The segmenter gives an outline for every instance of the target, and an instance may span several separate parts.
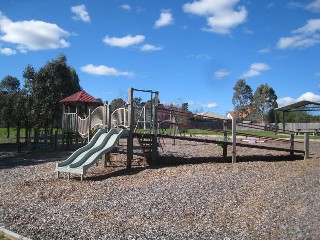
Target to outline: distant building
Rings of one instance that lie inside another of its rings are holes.
[[[207,118],[213,118],[224,119],[228,119],[228,117],[226,116],[221,115],[213,112],[207,111],[209,112],[203,112],[197,113],[198,116],[202,116],[204,119]]]

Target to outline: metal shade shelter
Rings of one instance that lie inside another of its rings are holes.
[[[277,112],[282,112],[283,114],[283,131],[285,131],[285,113],[292,112],[302,112],[300,111],[308,112],[312,112],[319,111],[320,113],[320,102],[304,101],[301,101],[291,104],[278,108],[275,109],[275,116],[276,126],[278,125],[277,120]]]

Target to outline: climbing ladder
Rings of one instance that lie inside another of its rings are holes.
[[[144,135],[144,134],[142,135],[137,137],[139,143],[142,151],[146,159],[149,160],[151,158],[152,144],[152,139],[151,135]]]

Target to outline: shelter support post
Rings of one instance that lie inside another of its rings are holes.
[[[283,131],[284,133],[285,131],[285,112],[283,112],[282,117]]]
[[[232,163],[236,163],[236,119],[234,116],[232,119]]]
[[[275,126],[276,133],[277,135],[278,129],[278,121],[277,110],[274,111]]]
[[[133,140],[134,122],[134,115],[133,96],[133,88],[130,88],[128,94],[128,118],[129,124],[128,124],[130,128],[129,130],[129,134],[127,138],[127,169],[131,169],[133,157]]]
[[[309,133],[304,133],[304,153],[305,151],[304,155],[304,159],[305,161],[308,157],[309,159]]]

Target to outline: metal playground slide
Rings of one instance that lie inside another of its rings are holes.
[[[83,178],[83,176],[91,166],[99,160],[102,155],[106,153],[111,151],[116,145],[120,138],[128,135],[129,131],[126,129],[122,129],[119,131],[113,127],[110,131],[106,132],[106,129],[100,129],[94,136],[88,144],[77,150],[68,158],[64,161],[56,164],[56,170],[58,178],[60,172],[76,173],[81,175],[81,181]]]

